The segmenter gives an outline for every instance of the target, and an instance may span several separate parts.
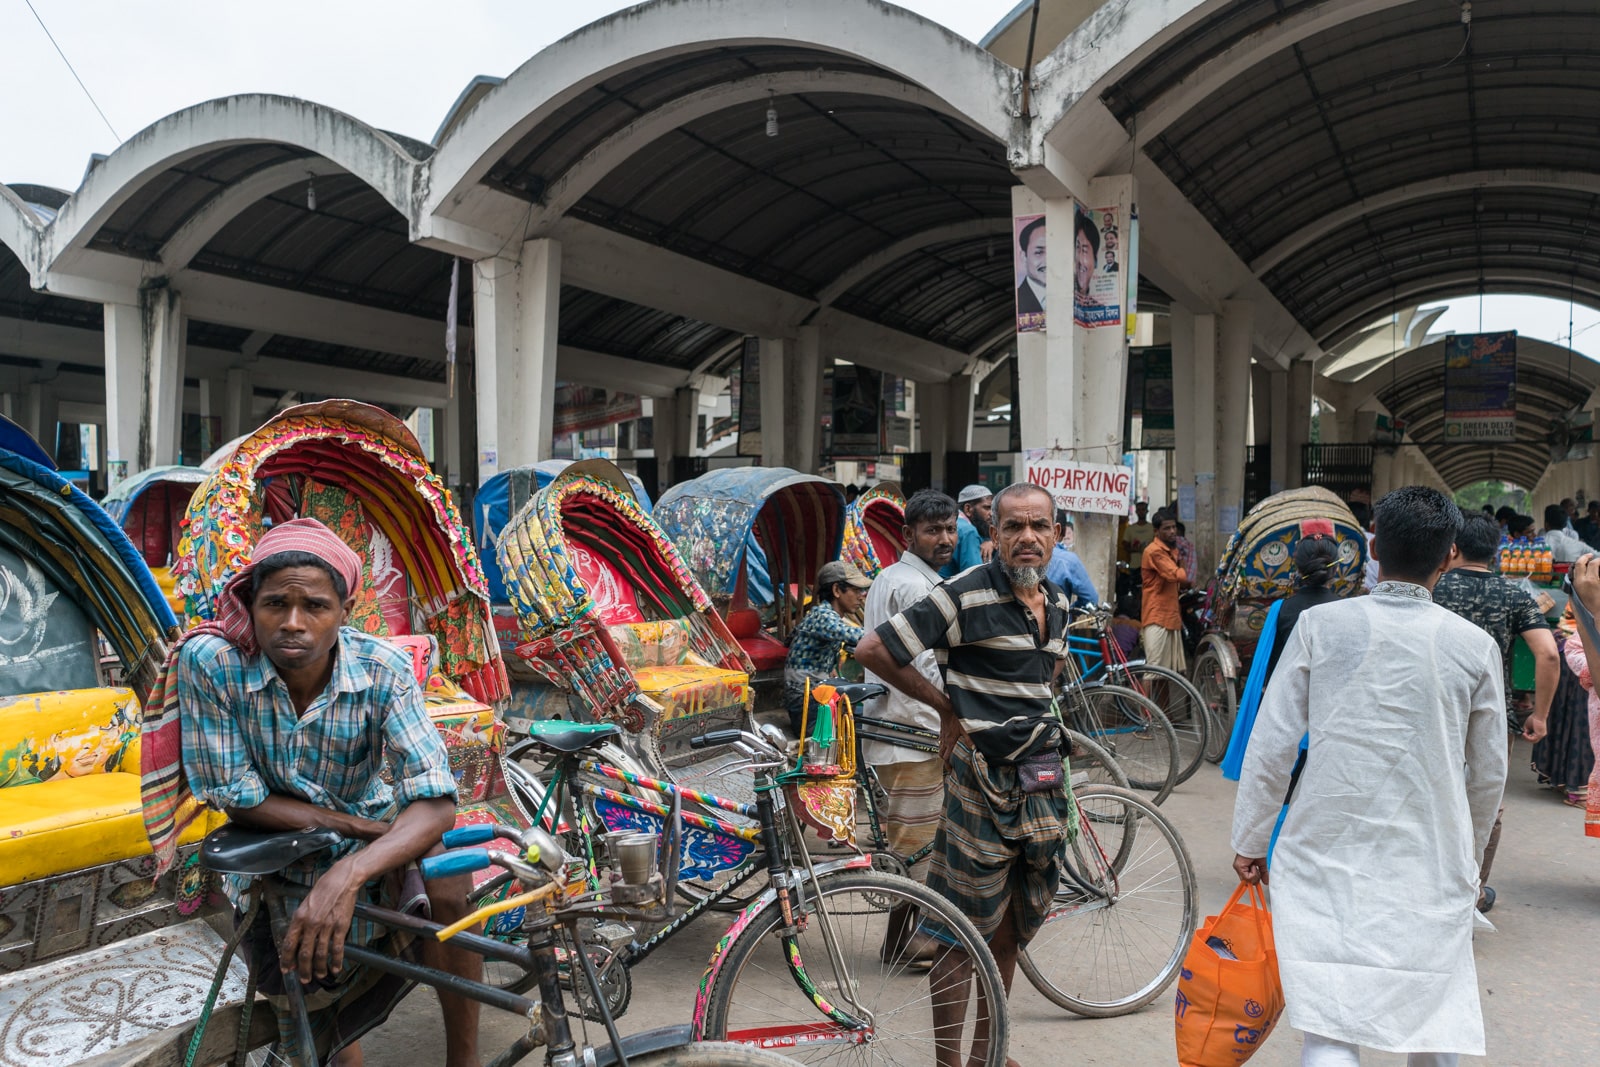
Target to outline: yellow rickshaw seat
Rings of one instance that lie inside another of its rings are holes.
[[[140,776],[130,772],[113,772],[0,789],[0,883],[14,884],[139,857],[151,852],[141,808]],[[194,843],[227,820],[221,813],[209,812],[194,821],[181,837],[180,844]]]

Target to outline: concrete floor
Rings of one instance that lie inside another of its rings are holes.
[[[1488,1033],[1489,1058],[1462,1061],[1536,1067],[1562,1067],[1593,1060],[1600,1050],[1596,946],[1600,946],[1600,841],[1584,838],[1581,811],[1563,805],[1558,794],[1537,788],[1528,767],[1528,746],[1520,742],[1513,757],[1504,833],[1492,881],[1500,896],[1492,917],[1499,930],[1477,938],[1477,961]],[[1074,1064],[1163,1065],[1175,1062],[1168,994],[1135,1015],[1100,1021],[1071,1017],[1037,994],[1020,974],[1012,1000],[1011,1056],[1025,1067],[1063,1062],[1064,1049]],[[1214,913],[1234,887],[1228,838],[1234,788],[1208,763],[1163,805],[1183,833],[1200,881],[1202,914]],[[724,922],[714,915],[687,929],[634,971],[634,1004],[619,1024],[623,1032],[688,1021],[695,985]],[[386,1026],[366,1040],[367,1063],[376,1067],[420,1067],[443,1062],[442,1031],[431,991],[419,989]],[[1273,1035],[1250,1062],[1261,1067],[1289,1067],[1299,1062],[1299,1036],[1285,1026]],[[487,1060],[518,1033],[514,1018],[485,1009],[481,1031]],[[1405,1057],[1375,1054],[1364,1061],[1370,1065],[1401,1064]]]

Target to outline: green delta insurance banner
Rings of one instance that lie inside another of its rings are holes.
[[[1445,438],[1452,442],[1510,442],[1516,440],[1516,378],[1517,334],[1512,332],[1454,335],[1445,340],[1445,387],[1444,396]]]

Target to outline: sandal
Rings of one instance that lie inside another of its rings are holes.
[[[1587,793],[1567,791],[1563,799],[1566,805],[1577,808],[1585,808],[1587,803]]]

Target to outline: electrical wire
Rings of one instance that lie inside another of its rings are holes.
[[[34,6],[32,0],[23,0],[72,75],[107,128],[120,145],[123,140],[117,132],[70,61]]]

